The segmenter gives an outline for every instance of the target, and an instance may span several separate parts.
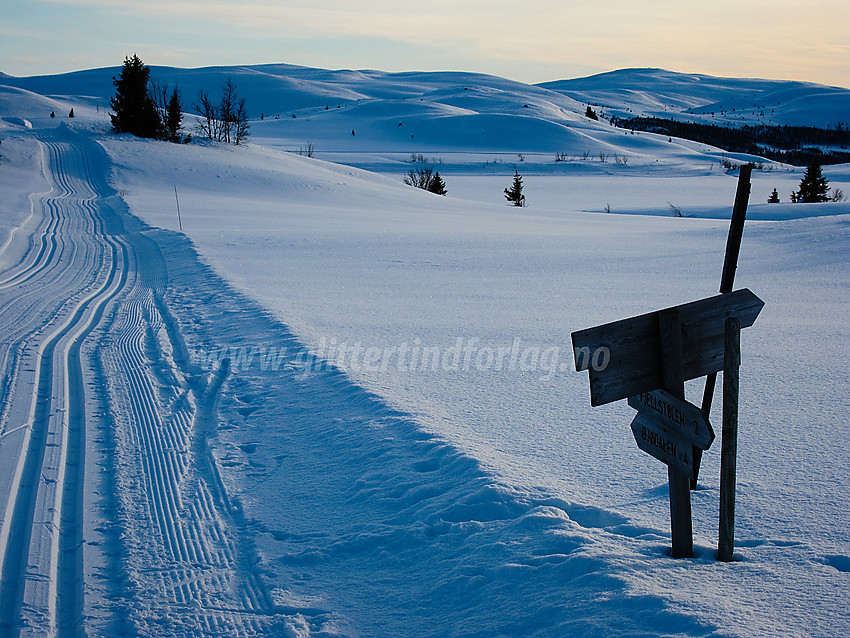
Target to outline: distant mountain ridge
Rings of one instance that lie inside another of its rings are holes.
[[[507,90],[524,104],[521,94],[539,98],[550,92],[562,95],[577,103],[597,105],[605,112],[620,116],[642,115],[679,118],[730,125],[749,123],[829,127],[850,122],[850,90],[806,82],[749,78],[726,78],[649,68],[622,69],[581,78],[554,81],[530,85],[490,75],[462,72],[407,72],[395,73],[371,70],[332,70],[283,64],[222,66],[191,69],[151,66],[152,77],[166,83],[179,85],[189,102],[202,86],[210,90],[229,76],[242,85],[252,110],[271,115],[311,107],[337,106],[366,99],[401,100],[426,96],[449,85]],[[106,99],[114,93],[112,80],[121,70],[116,66],[48,76],[14,77],[0,73],[3,83],[46,95],[76,95]]]
[[[566,95],[576,100],[596,104],[610,114],[625,117],[639,115],[680,119],[697,122],[737,126],[745,124],[763,124],[833,128],[841,124],[846,127],[850,121],[850,89],[797,81],[750,78],[726,78],[697,74],[678,73],[661,69],[636,68],[619,70],[576,79],[542,83],[537,85]]]
[[[388,72],[373,70],[331,70],[283,64],[220,66],[193,69],[151,66],[151,78],[161,84],[180,87],[185,112],[192,113],[200,89],[216,100],[223,83],[230,78],[245,99],[255,141],[274,140],[275,145],[296,150],[309,142],[322,150],[344,152],[397,151],[412,153],[473,150],[483,152],[545,152],[564,156],[667,155],[668,134],[634,136],[610,125],[612,117],[648,116],[729,127],[764,124],[827,128],[846,127],[850,118],[850,90],[803,82],[716,77],[654,69],[624,69],[583,78],[531,85],[491,75],[462,72]],[[0,86],[9,91],[29,91],[32,108],[16,116],[31,119],[55,109],[61,101],[66,112],[71,106],[85,104],[105,116],[120,68],[116,66],[56,75],[24,77],[0,76]],[[684,153],[720,154],[710,148],[685,144]],[[588,105],[603,118],[597,121],[584,116]],[[38,108],[36,95],[46,102]]]

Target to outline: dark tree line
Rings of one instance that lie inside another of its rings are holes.
[[[824,146],[850,147],[850,129],[840,126],[834,129],[793,126],[746,125],[742,127],[729,127],[711,124],[694,123],[654,117],[639,117],[627,118],[611,117],[611,123],[621,128],[678,137],[712,145],[733,152],[747,153],[790,164],[800,166],[816,163],[821,165],[850,162],[850,152],[836,151],[826,152],[817,147]]]
[[[183,120],[183,104],[178,90],[151,80],[149,68],[135,55],[125,58],[120,75],[114,79],[116,91],[110,103],[114,113],[110,114],[114,133],[130,133],[137,136],[178,142],[182,139],[180,133]],[[201,90],[193,107],[200,117],[197,128],[201,135],[215,141],[239,144],[248,139],[249,127],[245,98],[238,97],[234,83],[229,78],[223,86],[221,99],[214,102],[205,91]]]

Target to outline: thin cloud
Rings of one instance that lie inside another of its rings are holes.
[[[309,59],[309,39],[374,39],[387,47],[383,68],[410,61],[393,49],[393,41],[408,46],[421,46],[437,52],[436,59],[454,58],[460,66],[516,69],[520,65],[564,69],[592,66],[603,69],[633,66],[656,66],[709,73],[809,79],[820,82],[850,84],[845,27],[850,20],[850,9],[845,0],[825,0],[809,5],[789,0],[741,3],[737,0],[715,0],[711,3],[684,4],[677,0],[610,0],[604,3],[569,0],[526,0],[519,6],[506,0],[441,0],[405,5],[392,0],[367,0],[363,2],[292,0],[285,3],[258,0],[242,3],[225,0],[155,0],[143,3],[127,0],[47,0],[41,3],[101,10],[104,24],[129,15],[140,17],[135,27],[151,32],[144,38],[171,50],[180,43],[164,41],[162,24],[167,21],[169,32],[214,38],[222,55],[232,49],[235,61],[252,48],[268,50],[273,42],[282,56]],[[360,66],[340,45],[340,51],[322,51],[322,60],[335,55],[349,66]]]

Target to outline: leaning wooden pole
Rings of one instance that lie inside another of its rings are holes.
[[[723,384],[723,409],[721,457],[720,509],[718,548],[718,560],[728,562],[733,560],[734,545],[735,497],[736,488],[738,425],[740,348],[740,321],[734,317],[726,319],[725,330]]]
[[[738,262],[749,197],[751,190],[751,184],[752,164],[747,164],[740,167],[739,177],[735,200],[728,234],[720,287],[719,293],[727,293],[732,291]],[[706,376],[703,398],[701,407],[707,418],[710,412],[716,384],[716,372]],[[702,454],[702,450],[695,447],[693,451],[693,456],[695,469],[693,478],[691,482],[691,489],[696,489]]]

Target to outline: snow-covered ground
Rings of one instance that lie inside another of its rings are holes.
[[[544,89],[468,74],[336,73],[276,66],[274,74],[242,69],[206,72],[213,85],[233,70],[246,94],[273,96],[268,83],[285,83],[300,111],[255,120],[248,146],[171,145],[106,134],[104,71],[89,72],[63,84],[52,78],[17,81],[52,98],[0,86],[3,268],[13,274],[59,188],[107,205],[104,240],[126,247],[127,276],[111,288],[111,269],[88,275],[104,311],[100,323],[87,322],[87,465],[83,508],[83,601],[68,595],[53,614],[64,630],[78,617],[91,633],[331,635],[537,635],[832,636],[850,633],[844,600],[850,585],[850,474],[847,470],[848,359],[846,329],[850,204],[763,204],[774,187],[787,199],[803,171],[769,162],[756,173],[736,286],[749,288],[767,303],[755,326],[744,331],[735,563],[715,563],[720,443],[708,451],[693,500],[696,559],[671,560],[665,467],[635,446],[626,402],[591,409],[586,375],[574,373],[569,334],[574,330],[716,294],[736,177],[720,168],[721,151],[689,142],[625,133],[583,117],[584,104]],[[447,180],[448,197],[433,196],[401,184],[415,152]],[[523,173],[528,209],[509,208],[502,197],[516,169]],[[665,100],[682,105],[710,104],[711,91],[694,96],[670,81]],[[850,192],[850,166],[825,167],[830,184]],[[16,425],[5,411],[0,451],[8,455]],[[287,153],[314,141],[316,159]],[[59,563],[59,590],[76,573]],[[2,621],[16,623],[14,604],[4,603]],[[19,618],[37,628],[40,617],[29,608]],[[690,382],[688,397],[698,403],[702,383]],[[71,225],[66,233],[69,245],[84,236]],[[711,417],[719,433],[719,400]]]

